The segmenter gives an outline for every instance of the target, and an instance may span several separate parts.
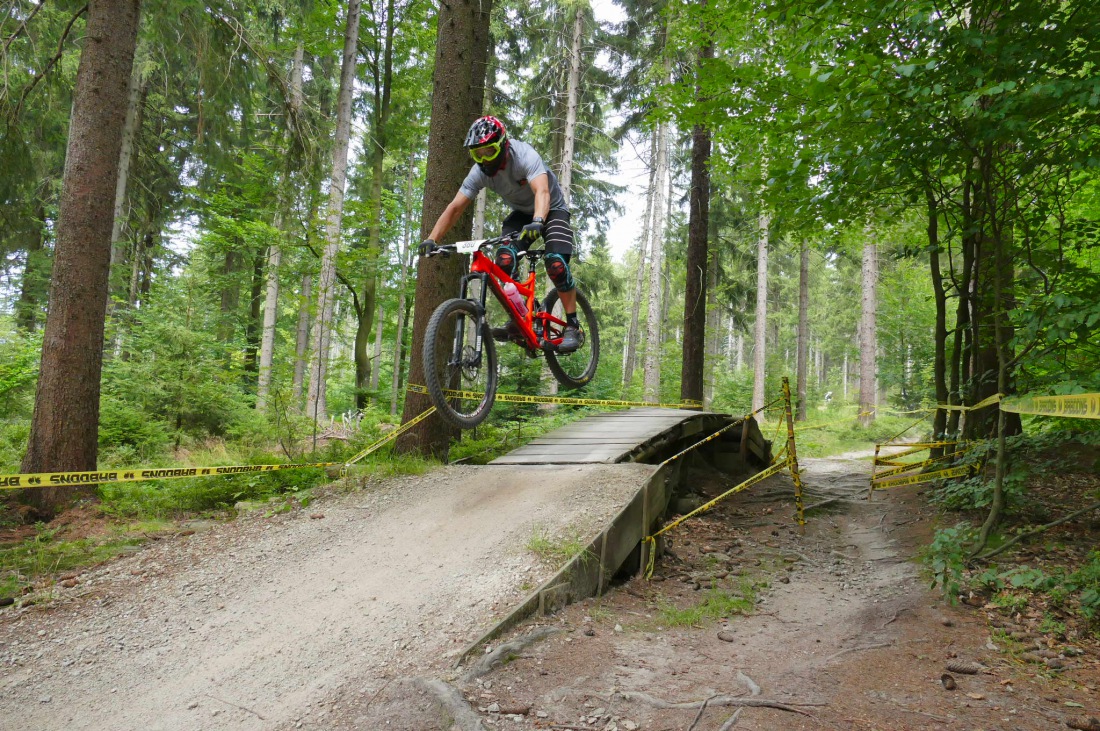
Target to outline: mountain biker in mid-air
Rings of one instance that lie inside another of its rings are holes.
[[[498,193],[513,210],[502,223],[502,235],[521,233],[516,246],[504,245],[496,252],[495,263],[510,277],[514,277],[518,252],[527,250],[540,236],[544,238],[547,254],[543,260],[547,274],[557,290],[566,315],[566,324],[561,342],[556,349],[558,353],[572,353],[580,348],[584,340],[576,312],[576,289],[569,266],[574,244],[574,233],[570,225],[571,216],[556,178],[533,147],[521,141],[509,139],[503,122],[492,116],[485,116],[476,120],[469,129],[464,145],[475,162],[455,197],[440,216],[427,239],[421,245],[421,252],[431,251],[482,189],[488,187]],[[506,327],[492,329],[493,338],[503,342],[520,335],[514,323],[510,321]]]

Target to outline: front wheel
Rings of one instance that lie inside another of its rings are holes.
[[[584,342],[576,352],[566,354],[547,349],[546,354],[547,365],[560,384],[571,389],[579,388],[589,383],[595,376],[599,358],[599,331],[595,314],[585,295],[577,288],[577,312],[583,333]],[[551,290],[544,300],[543,305],[546,312],[563,321],[567,318],[557,290]],[[555,324],[547,326],[550,332],[546,337],[559,337],[562,327]]]
[[[475,427],[487,418],[495,399],[497,384],[497,362],[494,344],[486,324],[479,330],[479,308],[473,302],[463,299],[450,299],[441,304],[432,314],[426,329],[422,355],[423,359],[425,384],[431,399],[441,416],[457,427],[467,429]],[[455,392],[474,392],[464,394]]]

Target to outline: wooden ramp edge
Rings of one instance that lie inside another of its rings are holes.
[[[647,426],[638,432],[641,440],[628,445],[620,438],[607,441],[605,458],[613,462],[646,462],[666,458],[732,424],[723,434],[686,458],[653,466],[653,471],[626,505],[596,536],[588,546],[524,599],[515,608],[479,637],[458,656],[455,666],[462,666],[482,647],[533,615],[549,615],[568,604],[595,595],[602,595],[613,577],[626,565],[638,566],[641,559],[641,542],[661,521],[692,460],[704,458],[713,466],[729,473],[750,476],[767,467],[771,459],[771,446],[762,435],[755,419],[736,419],[728,415],[708,412],[653,409],[631,409],[650,413],[630,415],[626,412],[603,414],[576,422],[572,426],[591,420],[614,423],[628,432],[632,421],[640,418]],[[559,429],[490,464],[557,464],[590,461],[597,453],[597,446],[588,443],[582,449]],[[566,459],[561,450],[551,451],[550,446],[577,453],[571,462],[554,462],[547,458]],[[519,452],[524,452],[524,461],[501,461]],[[526,450],[536,442],[543,442],[544,451]]]

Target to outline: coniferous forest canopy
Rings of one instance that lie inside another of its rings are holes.
[[[0,13],[0,473],[240,461],[339,459],[424,407],[404,390],[416,372],[427,303],[458,295],[458,262],[417,262],[416,249],[461,181],[433,162],[447,156],[469,169],[461,133],[480,112],[496,115],[565,179],[579,241],[574,273],[600,317],[602,354],[598,375],[582,396],[668,403],[691,397],[739,415],[776,398],[784,375],[796,386],[798,418],[815,422],[860,414],[865,431],[895,413],[940,404],[974,404],[995,393],[1059,394],[1100,391],[1100,16],[1089,0],[932,2],[925,0],[776,1],[495,0],[460,39],[428,0],[329,1],[7,0]],[[960,411],[937,411],[929,432],[978,439],[1038,432],[1051,424],[1000,414],[994,405],[960,420]],[[548,393],[541,359],[501,344],[500,379],[505,392]],[[232,501],[247,486],[201,487],[164,492],[156,511]],[[574,412],[498,403],[488,428],[509,434],[531,419],[562,420]],[[452,233],[455,239],[493,235],[509,210],[492,194]],[[437,455],[489,446],[438,429],[402,443],[401,451]],[[27,496],[45,518],[81,491]],[[624,149],[647,166],[640,180],[617,174]],[[445,90],[458,101],[448,122],[432,106]],[[458,80],[451,49],[479,61]],[[122,487],[83,490],[125,506]]]

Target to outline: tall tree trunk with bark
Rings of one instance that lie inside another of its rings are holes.
[[[111,250],[114,194],[119,169],[128,85],[132,71],[140,9],[140,0],[91,0],[87,7],[86,33],[75,86],[56,238],[53,274],[28,448],[22,463],[22,472],[96,470],[100,387]],[[95,495],[95,486],[78,487],[36,487],[21,496],[44,517],[50,517],[76,497]]]
[[[308,354],[312,303],[312,287],[313,277],[312,273],[306,273],[302,279],[299,301],[299,310],[296,331],[295,364],[292,386],[291,400],[294,409],[302,409],[302,402],[306,370],[310,359]]]
[[[263,317],[257,389],[256,409],[261,413],[266,413],[267,403],[271,385],[275,334],[277,322],[279,290],[279,269],[281,262],[281,248],[277,243],[268,248],[267,277],[263,310]],[[281,229],[283,215],[277,212],[276,228]]]
[[[371,169],[372,173],[370,199],[371,215],[369,228],[367,257],[371,271],[376,273],[381,256],[381,235],[383,212],[383,182],[385,157],[388,141],[388,126],[391,110],[393,40],[395,28],[395,0],[387,1],[381,64],[372,64],[374,96],[371,136],[367,144],[371,151]],[[367,392],[377,390],[377,360],[368,354],[369,335],[376,319],[378,278],[375,274],[367,276],[357,314],[357,329],[354,354],[356,378],[356,404],[359,409],[365,408],[368,401]]]
[[[261,340],[256,409],[265,414],[272,381],[272,372],[280,286],[281,244],[280,240],[268,248],[267,279],[264,306],[264,315]],[[296,46],[292,62],[290,77],[290,99],[291,113],[296,116],[301,114],[303,103],[302,87],[304,59],[304,43],[300,40]],[[288,189],[292,171],[288,170],[280,188],[281,199],[277,205],[275,227],[282,240],[286,235],[290,216],[285,216],[283,212],[288,206]]]
[[[809,335],[809,323],[808,319],[809,303],[809,244],[803,239],[800,249],[799,302],[798,328],[797,335],[797,411],[795,417],[797,421],[805,421],[807,417],[807,394]]]
[[[408,276],[411,265],[410,261],[413,206],[413,192],[416,175],[416,164],[415,151],[409,157],[406,185],[404,227],[402,244],[400,254],[399,293],[398,298],[396,331],[394,341],[393,373],[392,377],[390,415],[396,415],[398,401],[400,393],[406,316],[406,307]]]
[[[877,245],[869,240],[863,247],[861,278],[860,363],[859,367],[860,399],[859,410],[861,414],[860,423],[864,426],[868,426],[875,420],[876,400],[876,373],[877,333],[876,326],[878,269],[877,264]],[[869,227],[866,235],[871,236]]]
[[[436,54],[434,69],[429,153],[422,210],[421,236],[426,239],[438,217],[450,202],[470,168],[469,155],[460,144],[473,120],[480,116],[484,101],[485,66],[489,57],[489,20],[493,0],[455,0],[449,4],[443,3],[438,8]],[[454,296],[464,269],[464,257],[434,257],[419,259],[415,304],[410,381],[422,383],[424,369],[419,355],[428,321],[432,313],[444,300]],[[399,449],[446,458],[453,431],[440,417],[425,419],[399,440]],[[426,395],[409,393],[406,398],[403,421],[408,422],[430,407],[430,399]],[[471,230],[472,217],[468,210],[455,225],[443,243],[466,238]]]
[[[251,376],[258,375],[258,357],[263,326],[263,310],[265,286],[265,265],[267,258],[266,250],[258,250],[253,255],[253,274],[251,282],[249,317],[246,329],[246,346],[244,356],[244,371]]]
[[[946,296],[941,269],[938,230],[939,217],[938,204],[932,191],[929,187],[926,191],[928,249],[935,308],[933,377],[937,404],[947,404],[950,399],[947,380],[946,341],[947,341],[946,314]],[[944,440],[947,426],[947,410],[937,408],[933,421],[933,441]],[[943,448],[933,448],[930,453],[930,458],[937,458],[943,455]]]
[[[322,259],[317,295],[317,310],[312,333],[310,373],[306,407],[306,414],[315,421],[326,416],[327,409],[326,392],[328,363],[332,337],[334,301],[334,286],[336,278],[335,261],[341,238],[344,191],[350,135],[352,95],[355,75],[361,0],[349,0],[342,62],[340,88],[337,105],[337,117],[329,195],[329,206],[326,229],[326,243]]]
[[[648,258],[649,240],[653,230],[653,205],[656,195],[657,180],[656,176],[657,136],[653,135],[651,140],[650,159],[650,171],[642,233],[639,243],[639,258],[635,273],[630,322],[626,342],[623,371],[623,389],[627,388],[631,384],[636,365],[641,306]]]
[[[35,206],[35,219],[27,233],[26,255],[20,287],[20,294],[14,306],[16,325],[26,332],[33,332],[37,326],[42,300],[45,294],[48,280],[48,256],[45,250],[44,231],[46,226],[44,206],[40,199]]]
[[[668,158],[668,129],[666,124],[661,122],[657,131],[658,140],[656,174],[657,184],[657,193],[654,203],[654,223],[651,235],[651,256],[647,300],[646,354],[644,364],[644,400],[650,403],[658,403],[660,399],[661,333],[663,324],[661,311],[662,303],[661,293],[665,218],[665,199],[669,165]],[[668,61],[666,60],[666,79],[668,75]]]
[[[770,217],[766,210],[759,213],[758,224],[757,279],[754,345],[754,366],[752,408],[754,412],[765,405],[766,363],[768,253],[768,243],[770,224]]]
[[[112,267],[122,261],[124,250],[120,243],[122,232],[126,219],[126,206],[128,183],[134,157],[134,151],[141,125],[146,82],[138,63],[133,65],[128,91],[126,111],[120,155],[118,178],[116,182],[111,237],[111,263]]]
[[[686,261],[686,285],[684,311],[681,400],[703,400],[706,338],[708,278],[708,240],[709,226],[711,134],[709,128],[701,123],[693,127],[690,182],[688,238]],[[706,43],[699,49],[695,73],[700,75],[705,72],[707,61],[714,56],[714,44]],[[702,102],[700,86],[696,84],[696,99]]]

